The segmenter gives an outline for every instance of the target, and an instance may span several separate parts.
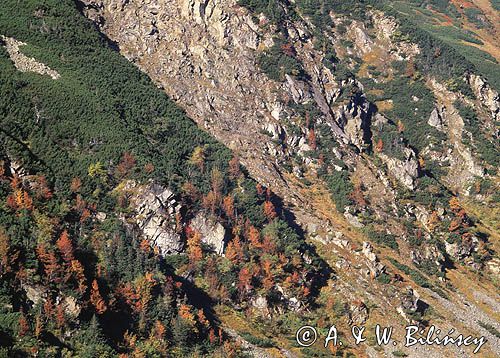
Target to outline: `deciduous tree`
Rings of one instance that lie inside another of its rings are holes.
[[[229,161],[229,165],[228,172],[231,179],[238,179],[241,174],[240,166],[238,157],[236,156]]]
[[[54,253],[54,252],[47,250],[44,244],[39,244],[36,250],[39,260],[42,262],[45,273],[49,282],[52,281],[58,283],[60,282],[60,266]]]
[[[230,195],[226,195],[228,196],[224,197],[223,204],[224,211],[226,215],[229,219],[234,219],[234,198]]]
[[[263,208],[264,214],[270,222],[271,221],[278,216],[276,212],[273,204],[270,200],[266,200],[263,205]]]
[[[28,334],[30,330],[30,327],[27,319],[23,311],[22,310],[18,321],[18,334],[21,338],[22,337]]]
[[[95,311],[99,314],[103,314],[107,309],[107,308],[106,304],[100,293],[98,283],[96,279],[94,279],[92,283],[91,289],[90,300],[91,303],[94,307]]]
[[[121,161],[116,168],[117,177],[122,178],[130,174],[131,170],[135,167],[136,163],[136,159],[135,158],[131,153],[127,152],[125,152],[122,157]]]
[[[189,163],[196,166],[200,169],[201,172],[204,172],[205,160],[205,148],[201,146],[197,146],[193,151],[189,160]]]
[[[72,243],[66,230],[64,230],[61,234],[59,239],[57,240],[56,244],[60,252],[63,259],[66,263],[69,263],[74,260],[74,251]]]
[[[310,128],[308,134],[308,143],[312,150],[316,150],[317,149],[316,136],[315,132],[313,128]]]

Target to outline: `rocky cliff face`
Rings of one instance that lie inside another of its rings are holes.
[[[193,229],[202,235],[201,241],[207,245],[212,250],[219,255],[222,255],[224,252],[226,241],[225,243],[226,235],[225,228],[219,223],[213,220],[207,218],[204,214],[200,212],[192,219],[190,224]]]
[[[474,138],[456,102],[466,103],[480,113],[478,126],[491,142],[498,138],[499,95],[480,75],[468,74],[466,79],[476,98],[465,96],[430,74],[412,74],[407,76],[421,81],[432,96],[431,109],[418,129],[430,133],[411,145],[401,135],[407,130],[397,118],[387,119],[382,112],[394,105],[391,99],[371,102],[375,89],[365,90],[361,77],[383,85],[396,75],[392,62],[412,63],[423,50],[417,43],[395,40],[400,34],[398,21],[375,9],[369,12],[371,26],[332,12],[330,16],[336,26],[324,37],[343,63],[356,74],[349,76],[340,76],[340,63],[327,64],[328,51],[315,45],[315,26],[305,17],[289,18],[284,29],[291,53],[302,64],[303,76],[285,73],[282,81],[269,78],[259,66],[259,57],[277,44],[274,24],[262,14],[253,15],[234,0],[152,0],[82,0],[83,11],[119,48],[120,52],[145,72],[201,126],[236,152],[253,177],[269,187],[282,198],[310,237],[342,258],[328,262],[341,271],[348,284],[339,283],[338,289],[345,299],[354,300],[355,292],[367,292],[370,300],[402,315],[405,321],[412,322],[418,310],[419,297],[411,288],[399,295],[400,303],[390,303],[388,296],[371,279],[387,275],[372,246],[364,241],[365,231],[374,228],[387,237],[396,237],[399,259],[417,265],[427,272],[442,272],[447,261],[445,254],[470,266],[483,267],[472,259],[480,245],[478,239],[456,240],[456,228],[449,222],[467,222],[459,208],[444,209],[449,198],[444,196],[435,204],[416,204],[408,201],[409,193],[424,192],[432,199],[445,191],[470,195],[472,184],[489,169],[488,177],[494,177],[495,168],[484,162],[476,152],[481,138]],[[326,199],[331,194],[324,189],[323,179],[344,172],[354,181],[354,190],[344,216],[335,214],[336,210]],[[202,234],[204,242],[220,255],[224,250],[224,228],[197,216],[191,223]],[[138,219],[139,226],[152,241],[157,242],[157,231],[151,232],[148,222],[156,223],[154,211],[168,206],[168,196],[158,193],[136,205],[152,219]],[[165,253],[180,252],[183,245],[171,228],[159,235]],[[318,141],[336,143],[327,151],[335,163],[325,169],[324,158],[312,156]],[[363,305],[353,305],[351,309],[354,322],[366,322],[367,308]],[[410,98],[408,106],[417,115],[424,98],[415,92]],[[437,183],[430,179],[431,162],[443,171]],[[375,74],[380,68],[386,72],[385,80]],[[445,305],[439,305],[444,314],[452,311]],[[427,299],[437,301],[435,297],[426,291]],[[353,246],[363,246],[361,254]],[[175,208],[167,214],[175,217]],[[395,255],[384,250],[384,255]]]
[[[323,113],[326,122],[343,142],[352,144],[359,148],[364,147],[365,129],[369,110],[367,102],[361,98],[359,103],[351,102],[337,109],[334,114],[330,106],[340,94],[340,86],[328,69],[316,66],[322,55],[314,51],[305,25],[299,24],[289,29],[290,35],[301,47],[296,50],[304,56],[312,79],[305,82],[288,76],[285,84],[269,80],[258,68],[256,55],[274,44],[271,34],[262,31],[247,11],[236,5],[236,1],[203,2],[195,1],[154,2],[132,1],[124,3],[120,1],[86,2],[85,11],[120,48],[122,53],[146,72],[202,126],[239,154],[242,161],[258,179],[286,198],[294,198],[295,192],[281,189],[290,185],[277,170],[288,154],[308,150],[306,130],[297,137],[283,128],[283,120],[294,117],[295,113],[286,106],[289,97],[296,103],[316,103]],[[273,142],[282,134],[287,145],[277,147]],[[261,132],[268,128],[277,128],[272,138]],[[342,85],[352,84],[350,79]]]

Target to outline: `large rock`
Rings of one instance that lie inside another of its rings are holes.
[[[418,303],[420,298],[419,294],[410,287],[408,287],[405,293],[401,298],[400,304],[397,308],[397,310],[406,321],[410,323],[413,323],[412,315],[418,311],[419,307]]]
[[[347,104],[346,104],[337,108],[333,114],[334,119],[342,129],[344,134],[343,139],[346,144],[348,143],[353,145],[361,151],[365,148],[368,143],[371,112],[369,103],[363,95],[351,99]],[[360,85],[355,81],[351,80],[351,82],[346,84],[355,86],[356,85]]]
[[[421,265],[425,262],[429,262],[435,264],[437,270],[441,271],[443,269],[443,265],[445,261],[445,257],[444,256],[435,245],[427,244],[417,250],[410,250],[410,257],[413,263],[417,265]]]
[[[389,173],[392,175],[406,187],[410,190],[415,190],[415,180],[419,174],[419,165],[416,156],[415,152],[410,148],[404,148],[405,159],[403,160],[396,158],[387,156],[387,155],[382,153],[378,153],[378,155],[386,165]]]
[[[133,181],[128,181],[117,189],[123,194],[129,196],[129,200],[133,211],[133,215],[130,219],[139,230],[141,235],[153,245],[158,247],[162,255],[176,254],[183,251],[184,243],[180,235],[177,231],[176,214],[180,212],[180,204],[176,201],[172,192],[158,184],[152,182],[146,185],[140,185]]]
[[[428,124],[433,127],[437,129],[442,131],[444,126],[444,113],[445,109],[444,107],[440,108],[435,107],[431,113],[431,114],[428,120]]]
[[[463,260],[469,257],[477,250],[479,239],[474,236],[463,238],[458,242],[450,243],[446,241],[444,242],[445,246],[446,253],[453,259],[458,261]]]
[[[66,296],[62,301],[64,312],[68,315],[74,318],[79,316],[81,312],[82,309],[80,303],[79,305],[77,299],[71,296]]]
[[[191,222],[191,227],[202,235],[202,242],[211,248],[216,254],[222,255],[224,251],[225,245],[225,239],[226,233],[224,227],[219,223],[207,218],[202,212],[199,212]]]
[[[379,262],[378,258],[374,252],[373,253],[373,248],[371,244],[368,242],[363,242],[363,246],[362,251],[363,255],[367,258],[367,263],[366,263],[368,267],[370,275],[375,278],[379,276],[385,269],[385,266]]]
[[[476,96],[481,103],[489,109],[492,117],[493,121],[497,121],[499,116],[500,110],[500,97],[498,93],[490,87],[490,86],[484,79],[477,75],[471,74],[467,78],[470,85]]]

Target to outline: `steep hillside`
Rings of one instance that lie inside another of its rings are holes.
[[[500,351],[498,181],[499,144],[498,9],[487,1],[395,1],[165,0],[31,1],[21,5],[9,0],[0,5],[1,127],[0,157],[2,165],[0,218],[2,299],[5,303],[0,321],[3,354],[57,354],[155,356],[223,355],[280,356],[469,356],[474,347],[438,346],[376,346],[372,332],[365,343],[356,345],[349,332],[352,324],[365,325],[369,331],[377,324],[394,326],[397,341],[404,341],[404,326],[413,323],[487,338],[479,356],[490,357]],[[325,335],[334,323],[347,344],[329,351],[320,341],[308,349],[297,346],[294,332],[304,324],[314,325]]]
[[[300,308],[314,298],[327,272],[326,267],[302,238],[292,219],[288,219],[272,192],[249,178],[229,151],[202,131],[141,73],[111,48],[71,2],[35,3],[19,8],[17,2],[3,3],[0,17],[1,51],[0,241],[1,255],[1,351],[4,356],[40,355],[111,356],[119,353],[164,355],[168,352],[181,356],[196,352],[207,355],[238,350],[213,312],[214,304],[225,303],[242,308],[251,306],[247,300],[269,297],[269,309]]]

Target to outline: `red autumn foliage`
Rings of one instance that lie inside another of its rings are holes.
[[[252,273],[247,267],[243,267],[239,272],[238,281],[237,287],[241,295],[251,290],[252,288],[251,282],[253,277]]]
[[[274,241],[270,236],[266,235],[264,238],[261,246],[263,251],[266,253],[272,254],[276,252],[276,245]]]
[[[205,209],[210,210],[210,211],[212,214],[212,216],[215,212],[217,207],[218,201],[217,194],[212,191],[211,191],[203,198],[203,202],[202,204]]]
[[[56,321],[56,325],[58,329],[60,329],[64,328],[66,324],[66,320],[63,306],[61,305],[63,304],[59,304],[56,308],[56,317],[55,315]]]
[[[192,236],[188,238],[187,242],[188,248],[188,253],[189,259],[191,264],[194,264],[202,260],[203,256],[203,252],[201,246],[201,234],[197,232],[195,232]]]
[[[61,235],[59,239],[57,240],[56,245],[60,252],[63,259],[66,263],[69,263],[74,260],[74,251],[71,240],[70,241],[69,236],[66,230],[64,230]]]
[[[122,178],[128,175],[133,168],[134,168],[136,164],[136,160],[134,156],[130,153],[126,151],[123,155],[123,156],[121,161],[116,168],[116,172],[118,176],[118,177]]]
[[[24,314],[21,310],[21,314],[19,318],[18,325],[19,328],[18,335],[21,337],[25,336],[30,330],[30,327],[25,315]]]
[[[255,248],[259,248],[262,246],[260,240],[260,234],[258,230],[253,226],[250,226],[247,235],[248,241],[250,242],[251,246],[253,246]]]
[[[82,184],[82,182],[80,178],[76,177],[74,178],[73,178],[71,182],[70,187],[71,192],[76,193],[77,193],[80,191]]]
[[[209,340],[210,344],[214,345],[217,340],[217,337],[216,336],[213,328],[210,328],[209,333]]]
[[[284,54],[288,56],[292,57],[296,56],[296,52],[294,46],[290,43],[286,43],[282,45],[281,44],[281,49]]]
[[[315,132],[313,128],[312,127],[309,131],[308,136],[308,143],[312,150],[316,150],[317,148],[316,137]]]
[[[234,198],[231,196],[229,195],[225,197],[223,201],[223,208],[225,213],[228,218],[233,219],[234,219]]]
[[[275,210],[275,208],[272,202],[268,200],[266,200],[263,205],[263,208],[264,214],[267,218],[270,222],[271,221],[275,218],[276,218],[277,214]]]
[[[47,251],[45,245],[39,244],[36,249],[37,255],[38,255],[38,259],[42,262],[45,273],[48,281],[60,282],[60,272],[61,268],[53,251]]]
[[[366,207],[367,205],[367,203],[364,197],[361,184],[357,183],[354,187],[354,189],[352,193],[350,194],[350,198],[360,207]]]

